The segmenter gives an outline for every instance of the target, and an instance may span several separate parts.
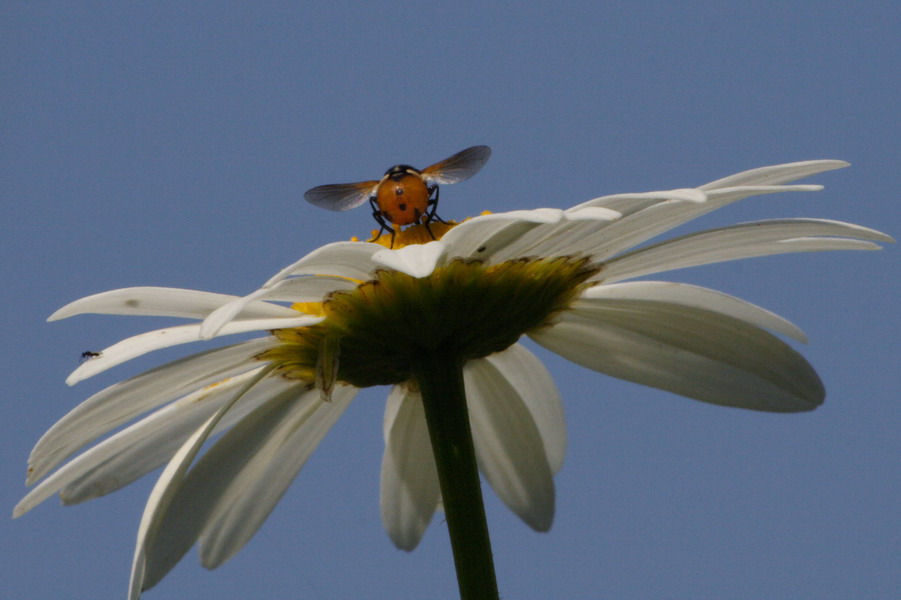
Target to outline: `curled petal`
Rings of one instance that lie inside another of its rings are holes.
[[[373,264],[370,259],[374,253],[384,249],[381,245],[362,242],[337,242],[320,247],[291,265],[283,269],[264,284],[262,288],[268,288],[289,277],[300,275],[330,275],[363,281],[370,279],[373,273]]]
[[[406,246],[397,250],[384,249],[372,255],[372,259],[374,263],[405,273],[416,278],[421,278],[430,275],[447,250],[447,245],[439,240],[423,244],[415,244]]]

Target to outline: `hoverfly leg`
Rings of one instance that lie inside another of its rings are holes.
[[[436,238],[429,225],[434,220],[445,223],[436,213],[439,196],[439,187],[436,183],[428,188],[430,198],[427,203],[428,209],[421,221],[423,225],[424,225],[432,240],[435,240]]]
[[[430,197],[433,193],[434,197],[429,198],[428,205],[429,209],[428,209],[424,223],[427,224],[432,221],[436,220],[442,223],[447,223],[436,213],[439,199],[439,187],[437,184],[429,187]]]
[[[391,242],[389,248],[393,248],[395,237],[395,231],[393,227],[391,227],[385,219],[378,207],[376,196],[372,196],[369,200],[371,206],[373,210],[372,215],[373,217],[380,226],[380,228],[376,236],[371,241],[373,242],[380,238],[381,234],[385,231],[391,231]]]

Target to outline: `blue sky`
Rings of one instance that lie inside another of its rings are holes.
[[[368,233],[373,224],[367,210],[331,214],[304,203],[302,193],[314,185],[373,178],[398,161],[423,167],[472,144],[490,144],[494,156],[478,177],[442,192],[441,216],[454,219],[490,210],[572,205],[602,194],[693,186],[756,166],[818,158],[847,159],[853,167],[812,178],[825,192],[753,198],[703,219],[699,228],[762,218],[803,216],[839,219],[901,234],[898,98],[901,94],[898,3],[792,2],[352,3],[234,3],[4,2],[0,8],[2,111],[2,261],[4,346],[0,489],[8,511],[22,495],[27,452],[45,429],[82,399],[107,385],[186,352],[160,352],[68,389],[63,381],[81,355],[161,323],[137,318],[83,317],[48,325],[44,318],[67,301],[106,289],[159,284],[241,294],[254,289],[278,269],[323,243]],[[772,415],[710,406],[599,375],[540,351],[563,393],[570,430],[570,450],[557,482],[557,516],[550,533],[535,534],[487,492],[487,511],[503,598],[887,598],[901,587],[899,560],[899,249],[880,252],[792,255],[686,270],[659,277],[713,287],[758,303],[798,323],[811,338],[803,350],[828,387],[826,405],[807,415]],[[230,562],[211,574],[190,554],[146,599],[187,598],[453,598],[456,590],[446,530],[439,517],[413,554],[395,550],[382,529],[377,508],[384,388],[363,392],[325,441],[260,533]],[[124,598],[138,520],[153,476],[111,496],[65,509],[52,499],[17,521],[0,519],[1,596],[11,598]]]

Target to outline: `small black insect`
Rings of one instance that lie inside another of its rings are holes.
[[[83,361],[92,359],[101,356],[100,352],[89,351],[85,351],[81,353],[81,360]]]

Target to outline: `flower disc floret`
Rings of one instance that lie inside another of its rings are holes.
[[[322,305],[326,320],[314,326],[274,331],[281,345],[260,355],[259,359],[275,363],[279,372],[289,378],[314,380],[321,353],[337,342],[337,380],[358,387],[401,383],[409,380],[422,355],[444,354],[466,360],[481,358],[508,348],[525,333],[552,323],[555,315],[569,306],[583,290],[585,281],[597,273],[598,267],[584,258],[560,257],[556,258],[524,258],[489,266],[479,261],[457,259],[437,268],[428,277],[416,278],[398,271],[380,269],[375,277],[352,290],[333,293]]]

